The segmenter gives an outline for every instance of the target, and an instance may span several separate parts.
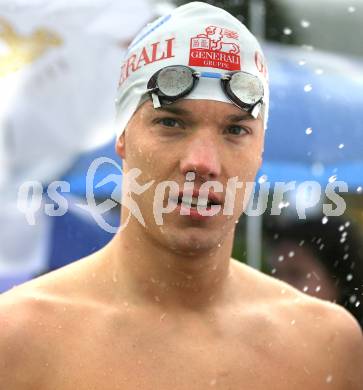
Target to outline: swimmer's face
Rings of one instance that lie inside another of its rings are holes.
[[[147,231],[157,240],[176,250],[186,251],[207,250],[217,246],[224,241],[228,234],[233,234],[235,224],[243,211],[244,188],[237,190],[232,215],[223,215],[222,211],[215,216],[202,221],[196,221],[187,216],[181,216],[178,210],[163,215],[163,226],[157,226],[154,219],[153,206],[156,184],[165,181],[177,182],[182,192],[187,172],[196,172],[194,189],[198,189],[205,181],[219,181],[223,187],[223,193],[216,193],[220,198],[223,209],[228,179],[235,177],[241,182],[253,182],[262,161],[264,135],[263,122],[260,116],[256,119],[232,104],[214,101],[183,99],[163,108],[155,109],[150,101],[145,102],[132,117],[123,135],[119,138],[116,148],[118,153],[123,159],[124,172],[136,167],[143,173],[136,179],[140,185],[155,179],[155,185],[139,196],[133,195],[145,220]]]

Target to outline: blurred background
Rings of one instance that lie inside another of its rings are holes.
[[[121,172],[119,159],[114,152],[114,100],[122,59],[131,40],[144,25],[187,1],[131,0],[79,0],[75,2],[63,0],[3,0],[0,4],[0,292],[98,250],[111,239],[118,226]],[[266,134],[264,162],[257,178],[258,187],[267,199],[267,209],[259,216],[242,216],[237,227],[233,256],[275,277],[286,281],[302,291],[343,305],[363,324],[363,177],[363,47],[360,40],[363,29],[363,0],[226,0],[206,2],[226,9],[244,23],[261,41],[268,62],[271,96],[269,125]],[[323,204],[336,206],[332,199],[319,196],[319,202],[310,202],[304,219],[299,218],[296,209],[299,199],[315,199],[314,188],[307,194],[299,190],[299,183],[312,180],[320,184],[323,194],[326,187],[345,182],[347,186],[339,191],[347,206],[343,215],[326,217]],[[293,182],[298,190],[285,192],[274,211],[272,192],[278,182]],[[87,181],[87,171],[98,156],[113,159],[115,164],[104,158]],[[88,201],[86,194],[90,186],[97,200],[93,203]],[[102,216],[103,225],[97,222],[96,214]],[[258,210],[258,196],[254,204]]]

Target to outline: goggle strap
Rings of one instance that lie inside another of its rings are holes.
[[[161,107],[161,105],[159,97],[156,93],[151,93],[152,100],[154,108],[156,109]]]
[[[261,101],[260,103],[256,104],[253,108],[251,112],[252,117],[256,119],[258,116],[260,112],[262,104],[261,105]]]

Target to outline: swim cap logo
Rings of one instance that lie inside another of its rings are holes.
[[[191,38],[190,43],[190,50],[189,65],[193,66],[210,67],[233,71],[241,70],[239,38],[238,33],[227,29],[215,26],[209,26],[205,28],[205,33],[203,33]]]
[[[155,62],[160,61],[171,58],[175,56],[173,52],[173,46],[175,39],[174,37],[162,41],[158,41],[146,46],[142,47],[142,49],[136,53],[134,53],[127,58],[124,62],[121,68],[121,74],[119,82],[119,86],[134,72],[147,65]]]

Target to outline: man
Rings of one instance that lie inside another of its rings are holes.
[[[192,3],[177,9],[144,29],[131,45],[122,70],[118,107],[118,138],[116,148],[123,160],[125,177],[136,169],[140,173],[137,184],[148,189],[131,195],[138,208],[122,209],[122,228],[109,245],[93,255],[12,290],[1,298],[0,376],[2,389],[189,389],[353,389],[362,389],[363,357],[361,333],[355,320],[342,308],[304,295],[286,284],[264,275],[230,258],[235,224],[243,210],[245,191],[239,186],[231,208],[231,192],[226,189],[231,178],[237,177],[239,182],[252,182],[260,165],[268,106],[268,89],[263,57],[257,42],[241,23],[222,10],[202,3]],[[165,181],[170,187],[169,194],[158,205],[155,201]],[[220,209],[215,215],[209,211]]]

